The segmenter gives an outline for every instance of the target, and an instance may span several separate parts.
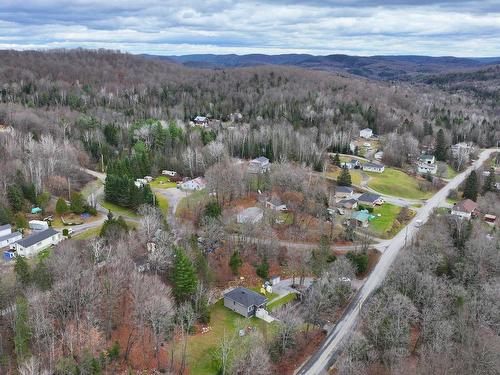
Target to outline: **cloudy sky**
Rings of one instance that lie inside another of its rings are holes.
[[[272,0],[251,1],[205,0],[0,0],[0,49],[37,49],[82,47],[117,49],[134,53],[146,53],[162,55],[177,55],[197,53],[237,54],[254,53],[308,53],[320,55],[335,53],[359,55],[390,54],[411,54],[467,56],[500,56],[500,0],[359,0]]]

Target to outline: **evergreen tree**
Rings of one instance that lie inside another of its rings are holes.
[[[56,213],[60,215],[61,215],[67,212],[68,210],[68,206],[64,198],[60,197],[59,197],[56,203]]]
[[[470,199],[474,201],[478,200],[477,199],[479,189],[479,185],[477,175],[475,171],[473,170],[469,175],[466,180],[465,183],[463,197],[466,199]]]
[[[239,270],[241,267],[243,263],[243,262],[240,255],[238,251],[234,251],[230,259],[229,264],[234,275],[239,275]]]
[[[352,182],[351,176],[348,169],[345,167],[343,167],[341,172],[337,180],[337,184],[340,186],[351,186]]]
[[[333,159],[333,164],[338,167],[341,167],[341,161],[338,153],[336,153]]]
[[[30,266],[27,261],[25,257],[21,256],[17,256],[15,259],[15,263],[14,270],[19,281],[25,286],[29,284],[30,284],[32,278]]]
[[[484,194],[489,191],[494,191],[496,190],[495,185],[496,180],[495,175],[494,169],[492,168],[490,168],[489,173],[484,182],[484,184],[482,189],[483,193]]]
[[[264,258],[260,264],[256,267],[256,274],[260,277],[265,280],[268,279],[269,275],[269,264],[267,260],[268,259],[264,257]]]
[[[22,191],[15,185],[10,185],[7,189],[7,198],[11,207],[14,212],[18,212],[22,210],[23,208],[24,203],[24,199]]]
[[[187,256],[182,248],[176,248],[174,255],[174,261],[172,274],[173,294],[178,303],[186,300],[196,291],[197,281],[195,270],[191,261]]]
[[[2,225],[7,224],[12,222],[12,213],[10,209],[6,206],[0,203],[0,225]]]
[[[437,133],[436,142],[436,147],[434,155],[435,153],[436,160],[441,161],[446,161],[447,155],[447,150],[448,146],[447,146],[445,137],[444,132],[441,128]]]
[[[36,266],[33,271],[32,279],[38,287],[42,290],[46,291],[51,289],[53,281],[52,276],[47,266],[42,259]]]
[[[73,213],[78,214],[82,214],[85,210],[85,201],[81,193],[75,192],[74,191],[71,195],[71,201],[70,208]]]
[[[204,211],[204,215],[207,217],[215,218],[219,218],[220,217],[222,212],[221,205],[216,201],[211,201],[206,204]]]

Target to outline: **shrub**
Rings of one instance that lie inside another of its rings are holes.
[[[368,254],[365,252],[348,252],[346,256],[356,270],[356,275],[362,274],[367,270],[369,259]]]
[[[268,262],[266,258],[264,258],[260,264],[256,267],[256,274],[263,279],[268,279],[269,275],[269,266]]]

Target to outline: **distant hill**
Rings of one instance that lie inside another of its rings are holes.
[[[482,58],[460,58],[448,56],[440,57],[419,56],[415,55],[385,56],[371,56],[367,57],[338,54],[323,56],[317,56],[306,54],[287,54],[275,55],[255,54],[241,55],[231,54],[225,55],[203,54],[175,56],[162,56],[142,55],[147,58],[166,60],[179,63],[189,67],[212,69],[246,67],[264,65],[286,65],[318,70],[337,71],[380,80],[409,80],[421,75],[435,74],[455,70],[480,67],[489,64],[500,63],[500,57]]]

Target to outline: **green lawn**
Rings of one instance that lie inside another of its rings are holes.
[[[445,178],[450,179],[451,179],[458,175],[458,172],[453,169],[450,165],[447,165],[447,169]]]
[[[169,203],[166,197],[165,198],[162,194],[156,193],[155,192],[156,200],[157,204],[160,209],[165,217],[168,215],[168,211]]]
[[[350,169],[349,172],[351,176],[351,180],[353,185],[361,185],[362,179],[361,170],[359,169]],[[326,173],[328,174],[326,175],[331,178],[337,179],[341,171],[341,169],[336,167],[335,171]]]
[[[73,238],[71,239],[84,240],[90,239],[96,237],[100,234],[101,226],[97,226],[99,227],[92,228],[87,230],[83,232],[81,232],[71,237]]]
[[[126,216],[134,218],[138,218],[139,216],[138,214],[131,210],[117,205],[106,201],[102,201],[103,202],[100,202],[101,206],[108,210],[112,211],[113,214],[119,216]]]
[[[392,204],[384,203],[383,205],[375,207],[372,214],[377,217],[370,222],[369,227],[372,232],[376,235],[380,237],[387,236],[393,225],[393,223],[396,218],[401,210],[401,207]],[[380,218],[376,215],[381,214]]]
[[[264,337],[269,337],[275,332],[273,328],[274,324],[269,324],[257,318],[246,318],[223,306],[223,300],[220,300],[211,307],[211,321],[209,325],[212,329],[207,333],[190,336],[188,340],[187,357],[190,374],[205,375],[217,373],[213,363],[214,353],[218,347],[221,339],[225,336],[235,335],[237,340],[241,340],[237,334],[238,330],[251,326],[263,333]]]
[[[384,173],[369,172],[365,172],[370,178],[368,185],[371,188],[382,194],[411,199],[425,199],[432,196],[434,192],[424,192],[419,189],[419,183],[417,179],[406,174],[406,173],[390,168],[385,168]]]
[[[158,176],[151,182],[149,184],[151,188],[158,188],[165,189],[175,187],[177,186],[177,183],[173,182],[171,182],[169,178],[165,176]]]
[[[252,290],[264,296],[270,301],[279,296],[277,293],[268,293],[264,294],[260,293],[260,291],[261,287],[260,286],[249,288]]]
[[[278,308],[294,300],[296,300],[295,299],[297,295],[295,293],[291,293],[267,305],[267,310],[270,311],[276,310]]]

